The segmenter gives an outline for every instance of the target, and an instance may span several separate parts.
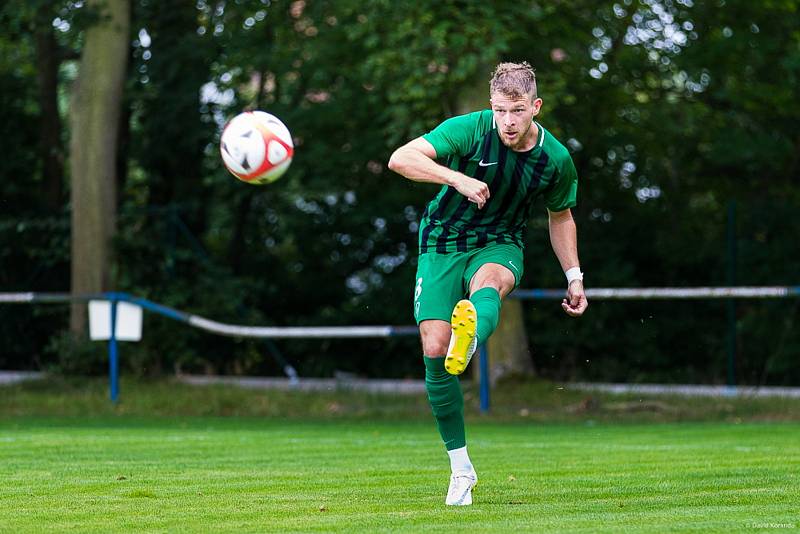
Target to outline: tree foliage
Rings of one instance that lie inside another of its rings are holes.
[[[419,2],[362,1],[204,0],[193,2],[134,0],[131,45],[121,135],[107,142],[120,146],[116,287],[191,312],[232,323],[290,325],[409,324],[418,219],[434,188],[405,181],[384,167],[393,148],[486,97],[489,73],[496,61],[526,59],[536,66],[545,126],[571,149],[581,181],[576,217],[587,286],[725,285],[731,282],[725,239],[729,204],[737,203],[736,284],[797,284],[798,153],[800,40],[797,2],[650,0],[607,2],[472,2],[423,0]],[[68,205],[54,212],[45,203],[45,162],[36,148],[44,108],[36,90],[36,28],[51,27],[60,53],[57,90],[62,118],[87,27],[96,22],[81,2],[9,2],[0,11],[6,34],[0,38],[0,132],[9,144],[0,185],[1,290],[65,290],[68,277]],[[545,301],[524,303],[537,371],[551,377],[625,380],[724,381],[725,314],[722,302],[594,303],[579,322],[562,316],[557,304]],[[418,348],[414,340],[310,341],[271,344],[214,337],[148,315],[143,343],[123,347],[131,370],[162,373],[173,369],[278,374],[284,357],[305,374],[328,375],[339,369],[374,376],[418,375]],[[222,123],[240,110],[263,108],[281,117],[294,134],[298,150],[290,172],[277,184],[258,188],[239,183],[222,170],[216,147]],[[800,351],[794,303],[755,301],[738,304],[739,376],[746,382],[797,383],[800,377],[788,362]],[[60,310],[1,308],[6,335],[23,328],[36,334],[14,342],[0,366],[41,367],[58,359],[44,348],[65,320]],[[561,287],[564,280],[548,244],[545,209],[541,205],[528,225],[525,287]]]

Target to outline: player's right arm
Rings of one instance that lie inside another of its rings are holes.
[[[444,166],[436,163],[437,154],[435,149],[431,143],[421,136],[396,149],[389,160],[388,167],[392,170],[413,181],[441,184],[453,187],[470,201],[477,204],[481,209],[490,196],[489,189],[486,183]]]

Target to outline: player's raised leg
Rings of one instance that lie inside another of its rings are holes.
[[[478,345],[486,342],[498,325],[502,298],[513,290],[517,280],[513,272],[500,263],[485,263],[479,267],[470,280],[470,298],[459,302],[452,311],[451,326],[452,334],[444,366],[448,372],[455,375],[463,373],[470,361]]]
[[[500,291],[492,286],[486,286],[479,289],[471,293],[470,300],[476,308],[476,313],[479,319],[476,336],[481,344],[486,343],[499,324],[501,305],[501,298]]]
[[[444,320],[425,320],[420,323],[420,327],[426,371],[425,381],[428,397],[437,426],[450,458],[451,470],[451,477],[446,504],[451,505],[468,505],[472,503],[472,490],[478,479],[467,452],[463,412],[463,396],[459,379],[445,370],[444,363],[444,356],[450,336],[450,325]]]

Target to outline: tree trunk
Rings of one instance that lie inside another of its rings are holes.
[[[87,6],[100,11],[98,23],[87,30],[80,65],[79,77],[73,89],[70,118],[71,126],[70,156],[72,223],[71,254],[71,291],[75,294],[105,291],[111,289],[111,239],[115,232],[116,218],[116,160],[119,120],[130,38],[130,0],[88,0]],[[85,335],[86,323],[85,304],[75,304],[71,310],[70,327],[76,335]]]
[[[505,377],[534,376],[534,368],[523,320],[522,303],[519,299],[504,299],[499,325],[489,340],[486,347],[489,358],[489,376],[492,384]]]

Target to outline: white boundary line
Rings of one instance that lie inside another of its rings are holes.
[[[640,393],[650,395],[701,396],[720,397],[781,397],[800,398],[800,388],[794,387],[760,386],[693,385],[689,384],[672,385],[668,384],[631,384],[609,383],[565,383],[564,388],[586,391],[599,391],[618,394],[633,394]]]
[[[332,379],[308,378],[293,380],[285,378],[267,377],[188,375],[182,375],[175,377],[179,382],[196,385],[224,384],[253,389],[309,391],[330,391],[343,390],[364,391],[374,393],[425,393],[424,380],[369,379],[349,378]],[[679,385],[659,384],[635,384],[591,383],[561,383],[565,389],[584,391],[599,391],[617,394],[671,395],[685,397],[697,396],[720,397],[777,397],[800,398],[800,388],[794,387],[758,386],[720,386],[684,384]],[[0,371],[0,386],[31,380],[47,379],[46,373],[40,372],[12,371]]]

